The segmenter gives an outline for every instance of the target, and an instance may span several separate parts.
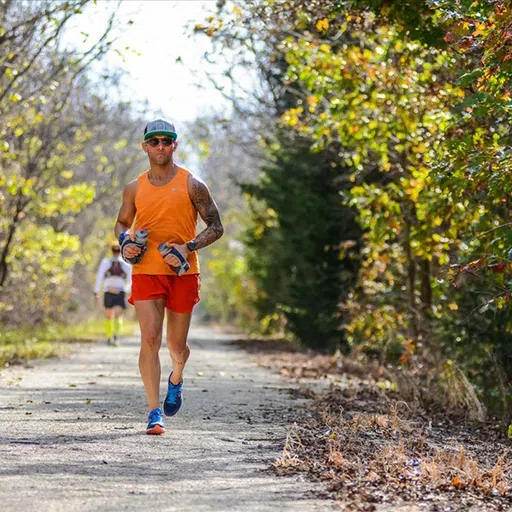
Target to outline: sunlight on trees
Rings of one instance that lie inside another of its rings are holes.
[[[90,232],[91,220],[86,214],[84,220],[76,221],[94,201],[98,209],[103,191],[102,183],[107,182],[111,193],[119,188],[123,172],[114,177],[114,168],[128,158],[124,153],[129,132],[112,142],[113,133],[102,140],[111,109],[95,91],[93,83],[86,73],[92,64],[99,61],[110,50],[115,11],[111,16],[101,36],[82,52],[62,48],[61,41],[65,27],[73,17],[79,16],[90,0],[78,0],[69,2],[21,2],[3,1],[0,7],[0,110],[3,122],[0,128],[0,246],[0,321],[31,323],[64,318],[68,310],[76,268],[85,261],[81,243],[82,228]]]
[[[361,264],[356,285],[338,307],[344,318],[345,334],[357,350],[362,349],[384,360],[421,374],[421,368],[443,368],[443,361],[460,363],[491,407],[510,412],[510,381],[512,377],[509,308],[511,292],[509,255],[512,244],[509,212],[510,90],[510,31],[511,8],[507,2],[441,2],[425,0],[392,3],[381,0],[262,2],[222,2],[218,14],[197,28],[219,46],[240,55],[234,66],[257,69],[264,93],[258,95],[262,113],[272,118],[262,146],[270,158],[278,158],[282,148],[275,136],[283,129],[298,138],[309,138],[311,152],[328,151],[340,180],[340,202],[356,209],[363,236],[360,251]],[[258,273],[274,275],[270,260],[265,258],[267,247],[251,256],[259,261]],[[266,230],[264,218],[254,213],[253,244]],[[259,185],[262,198],[275,186],[263,172]],[[272,297],[276,276],[266,284],[260,280],[260,293]],[[308,230],[299,223],[294,227],[304,246],[310,241]],[[274,209],[276,231],[287,212]],[[235,105],[240,99],[235,86],[232,94]],[[297,338],[305,340],[305,333],[295,332]],[[284,277],[280,289],[290,284]],[[280,300],[284,306],[292,297]],[[257,110],[248,114],[257,118]]]

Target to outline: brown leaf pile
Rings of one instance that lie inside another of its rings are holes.
[[[460,416],[450,416],[443,411],[427,412],[410,406],[396,394],[377,385],[380,373],[379,368],[360,361],[287,349],[287,345],[272,345],[269,352],[266,341],[260,346],[251,341],[249,350],[258,353],[259,362],[304,385],[304,396],[312,397],[313,419],[300,416],[290,430],[281,457],[273,463],[273,470],[281,474],[304,473],[320,482],[334,495],[346,511],[372,511],[383,506],[413,505],[427,511],[512,511],[512,445],[505,437],[502,426],[490,423],[476,422]],[[322,391],[313,392],[310,383],[313,378],[326,383]]]

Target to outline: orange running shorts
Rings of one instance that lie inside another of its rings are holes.
[[[200,300],[199,294],[200,284],[200,278],[199,274],[193,274],[181,276],[163,275],[133,274],[132,281],[131,296],[128,301],[132,305],[138,301],[164,299],[166,308],[177,313],[191,313],[194,307]]]

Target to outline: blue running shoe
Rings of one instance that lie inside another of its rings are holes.
[[[180,410],[182,403],[182,395],[183,381],[176,385],[172,384],[170,380],[172,373],[171,371],[168,381],[168,391],[165,399],[163,405],[163,409],[166,416],[174,416]]]
[[[160,407],[152,410],[149,414],[148,420],[148,424],[146,432],[149,435],[160,435],[165,433],[164,420],[163,413]]]

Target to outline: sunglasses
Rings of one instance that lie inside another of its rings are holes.
[[[151,147],[157,147],[161,142],[164,147],[172,146],[170,145],[172,145],[174,141],[173,139],[168,137],[160,138],[153,137],[146,141]]]

